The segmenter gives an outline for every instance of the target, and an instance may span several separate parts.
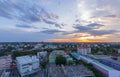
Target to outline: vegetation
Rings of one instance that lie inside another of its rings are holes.
[[[0,53],[0,57],[1,56],[7,55],[7,52],[1,51]]]
[[[41,68],[45,69],[47,64],[46,62],[42,62],[41,64],[40,62]]]
[[[85,63],[85,62],[81,60],[80,59],[78,63],[85,65],[88,69],[92,70],[96,77],[104,77],[102,73],[93,67],[93,65]]]
[[[117,52],[116,48],[118,48],[113,46],[112,48],[112,46],[106,47],[101,46],[99,47],[92,47],[91,50],[92,50],[92,54],[96,54],[100,51],[101,52],[105,55],[108,55],[113,53],[117,53]]]
[[[55,61],[56,65],[63,65],[61,64],[65,65],[67,63],[66,58],[61,55],[60,55],[56,57]]]
[[[74,63],[78,64],[82,64],[92,71],[94,72],[92,73],[94,73],[96,77],[104,77],[102,73],[95,68],[94,69],[93,65],[85,63],[85,62],[81,60],[77,60],[76,58],[71,55],[71,58],[72,56],[74,60],[75,58],[76,62]]]
[[[71,60],[69,61],[68,62],[69,65],[73,65],[75,62]]]
[[[30,51],[26,52],[14,51],[12,54],[12,58],[14,59],[19,56],[30,55],[36,55],[38,53],[36,52],[40,52],[36,50],[37,51]]]

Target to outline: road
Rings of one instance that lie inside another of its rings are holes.
[[[13,68],[12,70],[11,68],[11,72],[9,76],[10,77],[20,77],[19,72],[18,74],[17,68]]]
[[[44,74],[44,70],[40,70],[36,75],[33,76],[35,77],[45,77]]]

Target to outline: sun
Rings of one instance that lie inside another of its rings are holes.
[[[91,42],[90,39],[95,39],[95,37],[93,36],[88,36],[86,37],[81,37],[76,40],[79,42]]]

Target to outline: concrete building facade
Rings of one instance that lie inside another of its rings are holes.
[[[39,71],[39,60],[36,56],[32,56],[26,55],[28,56],[24,56],[18,57],[16,58],[17,68],[21,76],[22,77],[27,75],[32,74],[38,71]]]

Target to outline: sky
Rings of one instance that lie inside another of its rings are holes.
[[[120,42],[120,0],[0,0],[0,42],[38,42],[42,41],[49,42]]]

